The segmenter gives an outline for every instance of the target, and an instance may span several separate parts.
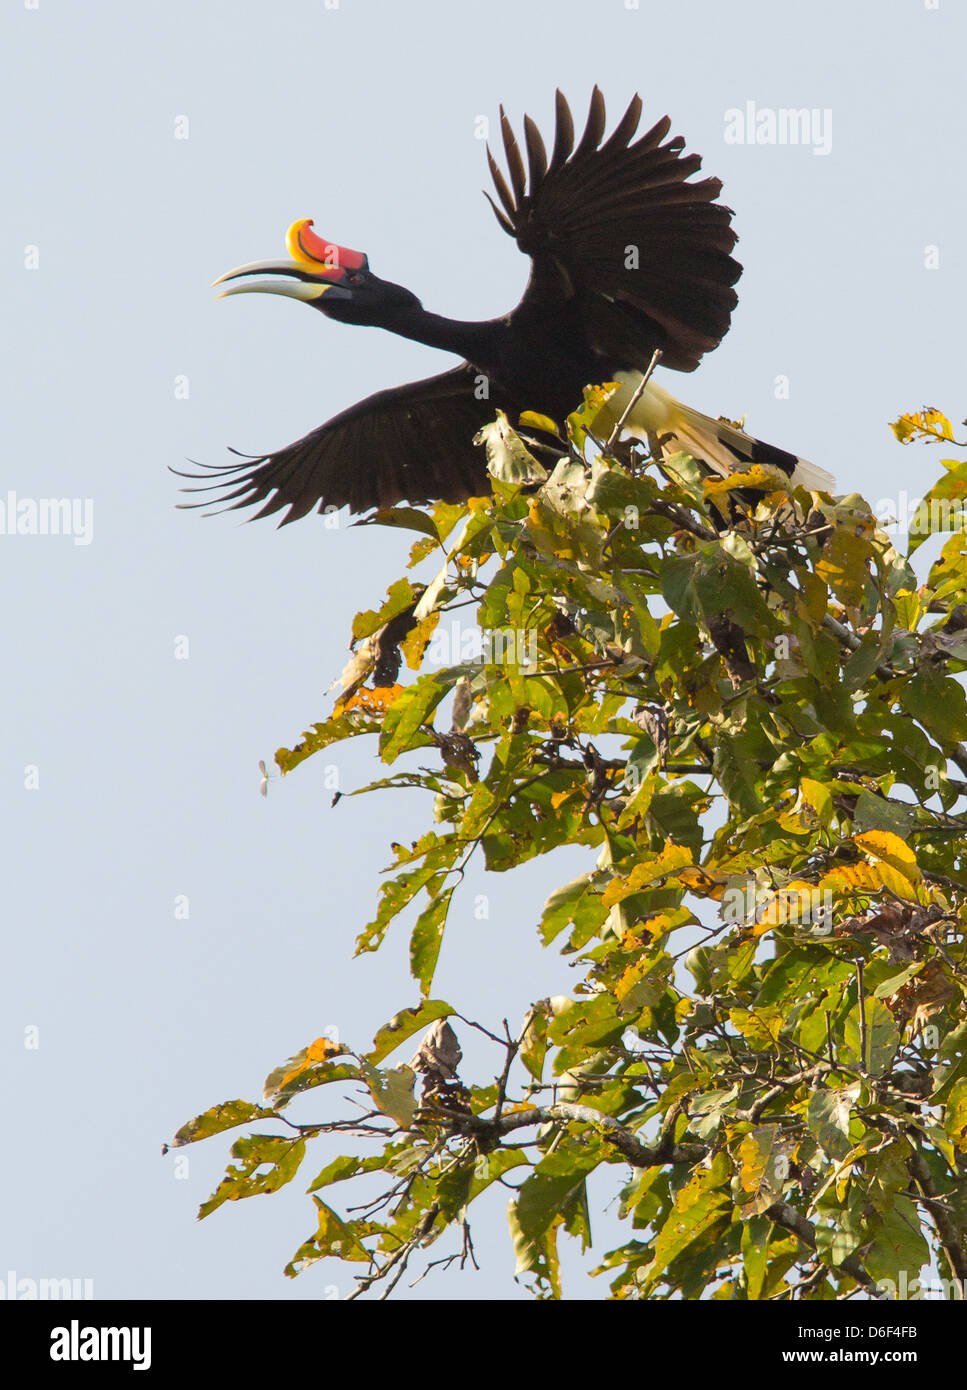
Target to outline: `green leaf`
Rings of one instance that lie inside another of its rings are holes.
[[[945,460],[940,461],[948,472],[924,494],[910,524],[908,555],[912,555],[919,546],[932,535],[946,531],[960,532],[963,528],[964,505],[967,500],[967,460]],[[952,439],[948,420],[945,438]]]
[[[514,485],[530,484],[544,481],[548,476],[547,471],[526,447],[518,434],[512,428],[505,413],[498,410],[496,420],[482,427],[474,439],[474,443],[485,445],[488,472],[503,483]]]
[[[564,1153],[559,1151],[544,1158],[519,1189],[514,1205],[515,1218],[524,1240],[538,1241],[548,1232],[557,1218],[565,1218],[573,1203],[584,1201],[586,1177],[606,1158],[600,1141],[592,1141],[587,1149],[568,1148]]]
[[[863,1055],[859,1005],[848,1014],[845,1024],[843,1048],[839,1054],[839,1060],[875,1075],[881,1075],[891,1067],[900,1039],[892,1013],[878,998],[865,998],[864,1005],[866,1032],[866,1056]]]
[[[774,1048],[783,1031],[786,1021],[781,1010],[768,1006],[751,1009],[733,1008],[729,1014],[730,1023],[749,1041],[751,1046],[757,1050]]]
[[[440,950],[448,909],[454,890],[451,888],[432,898],[418,918],[411,935],[410,946],[410,958],[411,972],[426,996],[431,986]]]
[[[399,1045],[416,1033],[425,1031],[436,1019],[453,1016],[455,1010],[442,1000],[427,1000],[418,1006],[402,1010],[378,1031],[373,1040],[373,1048],[363,1059],[372,1064],[378,1064]]]
[[[371,1258],[360,1238],[361,1223],[345,1222],[318,1197],[312,1196],[316,1205],[318,1225],[315,1235],[302,1245],[285,1271],[287,1276],[293,1277],[320,1259],[328,1257],[336,1257],[352,1262],[369,1262]]]
[[[391,763],[404,751],[413,746],[414,738],[437,706],[464,675],[472,675],[476,669],[471,666],[458,666],[421,677],[395,698],[385,715],[380,733],[380,753],[384,762]]]
[[[602,905],[600,893],[590,892],[590,875],[584,874],[552,893],[545,903],[540,922],[540,932],[543,943],[548,944],[575,919],[578,911],[582,906],[592,911],[600,925],[607,915],[607,909]]]
[[[831,1159],[842,1159],[850,1150],[849,1127],[852,1110],[860,1095],[861,1083],[857,1081],[847,1086],[836,1089],[816,1089],[810,1093],[806,1114],[808,1128]]]
[[[381,1069],[364,1064],[363,1073],[377,1108],[394,1120],[403,1130],[410,1127],[416,1107],[414,1092],[415,1073],[407,1064],[391,1069]]]
[[[772,1223],[763,1216],[754,1216],[742,1224],[741,1247],[748,1297],[752,1301],[758,1300],[762,1293],[770,1256],[769,1238],[773,1228]]]
[[[867,1229],[869,1244],[863,1263],[874,1281],[891,1280],[896,1284],[900,1279],[901,1271],[905,1271],[910,1284],[930,1258],[930,1252],[922,1233],[916,1205],[906,1196],[898,1194],[891,1210],[871,1215]]]
[[[353,621],[353,640],[358,641],[370,636],[396,616],[412,606],[417,596],[418,592],[410,581],[404,578],[389,586],[387,602],[377,611],[369,610],[357,614]],[[424,522],[429,520],[423,516]]]
[[[233,1201],[276,1191],[291,1180],[297,1172],[305,1153],[305,1140],[300,1137],[272,1136],[258,1136],[238,1139],[232,1147],[232,1157],[240,1161],[236,1165],[228,1167],[225,1175],[215,1192],[199,1209],[199,1219],[206,1217],[226,1201]]]
[[[283,774],[287,774],[313,754],[329,747],[335,743],[364,734],[381,732],[380,721],[372,714],[355,707],[348,712],[316,725],[302,736],[302,741],[292,749],[280,748],[275,755],[275,761]]]
[[[512,1199],[508,1206],[508,1224],[516,1258],[515,1269],[515,1280],[529,1276],[535,1280],[535,1291],[540,1297],[561,1298],[560,1264],[556,1244],[557,1228],[562,1222],[562,1218],[557,1218],[552,1225],[535,1236],[528,1233],[521,1226],[515,1203]]]
[[[371,515],[356,520],[351,524],[355,526],[376,525],[415,531],[439,540],[437,527],[432,519],[423,512],[409,507],[394,507],[378,510]]]
[[[350,1156],[343,1156],[334,1160],[319,1173],[307,1190],[310,1193],[320,1190],[326,1186],[352,1178],[362,1168],[362,1161],[358,1158]]]
[[[789,1170],[787,1147],[777,1126],[770,1124],[756,1127],[743,1137],[736,1148],[739,1162],[738,1181],[746,1197],[741,1209],[742,1220],[761,1215],[780,1198]]]
[[[175,1135],[171,1147],[178,1147],[207,1138],[256,1119],[276,1118],[275,1109],[264,1108],[239,1099],[217,1105],[182,1126]]]
[[[860,832],[871,830],[887,831],[900,837],[908,836],[916,821],[913,808],[908,809],[884,798],[875,796],[864,788],[859,791],[853,819],[854,830]]]
[[[924,961],[917,961],[898,973],[891,976],[880,983],[874,990],[874,997],[878,1000],[885,1000],[895,994],[911,979],[920,973],[924,967]]]
[[[428,853],[426,860],[419,868],[401,874],[384,884],[380,891],[380,898],[376,918],[365,926],[357,942],[357,952],[372,951],[378,948],[388,927],[394,918],[400,914],[419,892],[423,888],[440,873],[441,857],[450,858],[451,845],[442,845],[437,851]],[[434,846],[441,843],[434,838]]]
[[[700,1171],[676,1192],[673,1209],[656,1236],[653,1256],[642,1285],[642,1292],[647,1296],[662,1279],[671,1264],[695,1243],[705,1241],[714,1229],[728,1222],[731,1205],[729,1194],[722,1186],[728,1175],[728,1164],[724,1154],[719,1153],[709,1169]]]
[[[962,686],[954,679],[933,668],[922,670],[903,687],[901,696],[903,707],[919,721],[929,733],[945,746],[957,743],[967,738],[967,697]]]
[[[548,1013],[544,1007],[536,1006],[524,1034],[519,1055],[522,1062],[534,1080],[538,1083],[542,1082],[544,1062],[548,1048]],[[548,1007],[551,1001],[545,1001]]]

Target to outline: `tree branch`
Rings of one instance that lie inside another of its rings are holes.
[[[507,1134],[523,1128],[562,1121],[567,1121],[592,1124],[604,1131],[604,1138],[615,1146],[633,1167],[645,1168],[671,1163],[697,1163],[707,1155],[708,1147],[701,1143],[673,1144],[666,1116],[666,1125],[657,1146],[652,1147],[641,1143],[634,1134],[608,1115],[592,1107],[566,1102],[558,1102],[553,1105],[509,1113],[496,1120],[473,1116],[438,1105],[433,1106],[433,1111],[452,1120],[456,1129],[493,1142]],[[673,1107],[672,1116],[679,1112]]]
[[[769,1207],[764,1214],[775,1223],[792,1232],[814,1252],[817,1248],[815,1225],[788,1203],[778,1202]],[[872,1298],[881,1299],[885,1296],[855,1254],[846,1256],[840,1263],[838,1267],[866,1289]]]
[[[961,1283],[961,1288],[967,1280],[967,1252],[965,1248],[965,1230],[951,1215],[948,1207],[940,1200],[928,1163],[915,1143],[907,1166],[914,1181],[923,1194],[925,1206],[930,1215],[941,1241],[943,1250],[952,1273]]]

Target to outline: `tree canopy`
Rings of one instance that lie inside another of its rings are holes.
[[[967,547],[959,520],[967,458],[951,459],[914,518],[906,558],[861,495],[793,494],[783,474],[769,467],[710,481],[694,459],[588,434],[607,388],[588,388],[583,406],[561,424],[526,416],[516,432],[502,416],[483,431],[494,491],[467,504],[380,512],[375,522],[417,533],[407,574],[353,624],[354,653],[333,712],[275,757],[283,775],[348,739],[371,735],[387,772],[360,793],[405,785],[429,793],[425,825],[401,827],[393,868],[355,948],[375,952],[401,914],[410,916],[411,991],[371,1040],[314,1040],[268,1075],[262,1100],[217,1104],[178,1131],[176,1145],[242,1128],[224,1178],[201,1212],[308,1177],[314,1225],[286,1268],[292,1276],[330,1257],[349,1262],[355,1296],[473,1256],[474,1202],[496,1183],[506,1186],[518,1277],[540,1297],[563,1297],[559,1241],[591,1242],[590,1176],[610,1166],[627,1237],[598,1264],[614,1298],[833,1299],[913,1295],[924,1265],[961,1282],[967,1272],[967,966],[963,933],[967,919]],[[587,868],[518,924],[573,964],[571,992],[541,997],[504,1032],[501,1000],[482,1024],[434,994],[434,975],[449,910],[473,855],[501,874],[567,844],[587,847]],[[479,631],[479,652],[440,663],[434,636],[455,609]],[[897,438],[964,448],[937,410],[898,419]],[[488,1036],[495,1059],[488,1075],[465,1074],[458,1044],[472,1027]],[[908,556],[936,530],[950,533],[921,584]],[[317,1172],[308,1161],[316,1138],[342,1133],[348,1151]],[[557,451],[530,439],[528,426],[557,430]]]

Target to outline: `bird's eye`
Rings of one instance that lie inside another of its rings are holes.
[[[349,277],[349,282],[353,284],[358,284],[363,283],[363,278],[360,274],[356,274]]]

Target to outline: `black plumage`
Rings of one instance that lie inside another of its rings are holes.
[[[604,98],[595,87],[584,131],[577,143],[568,103],[557,92],[555,136],[550,158],[534,121],[524,117],[524,154],[502,109],[500,123],[507,175],[487,150],[497,201],[489,200],[500,223],[532,261],[529,280],[517,308],[493,321],[463,322],[428,313],[412,292],[372,275],[365,255],[325,244],[302,221],[289,230],[290,262],[243,265],[221,280],[242,280],[261,271],[286,277],[281,281],[235,284],[227,293],[255,289],[302,298],[336,321],[376,326],[464,357],[463,364],[448,372],[369,396],[285,448],[225,466],[206,467],[207,488],[232,507],[258,506],[258,517],[287,509],[283,522],[333,507],[359,512],[400,502],[455,501],[488,490],[483,451],[472,443],[475,432],[502,408],[514,421],[525,408],[560,418],[580,401],[583,386],[646,370],[656,348],[662,351],[662,366],[689,373],[727,332],[741,268],[731,255],[736,239],[717,178],[694,179],[701,157],[687,153],[665,117],[636,139],[642,105],[637,95],[607,139]]]

